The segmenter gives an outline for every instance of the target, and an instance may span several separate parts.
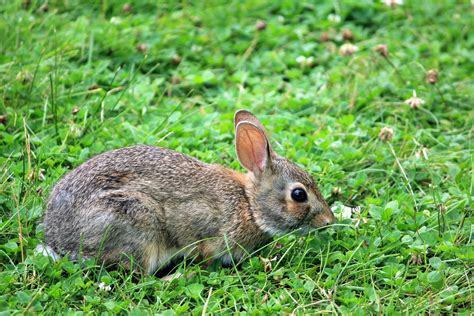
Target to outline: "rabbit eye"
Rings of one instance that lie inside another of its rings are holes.
[[[303,202],[307,200],[307,194],[305,190],[300,188],[295,188],[297,189],[293,189],[291,193],[291,198],[296,201],[299,202]]]

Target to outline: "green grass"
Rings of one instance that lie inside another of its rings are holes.
[[[0,112],[6,120],[0,127],[0,314],[113,313],[132,311],[134,315],[153,313],[219,313],[268,314],[278,313],[407,314],[470,314],[473,302],[474,263],[472,198],[473,192],[473,91],[474,56],[473,7],[469,1],[405,1],[405,5],[391,8],[378,1],[161,1],[134,1],[130,12],[122,12],[123,1],[49,1],[47,12],[41,1],[0,1]],[[139,143],[169,147],[211,163],[217,162],[241,170],[233,146],[232,112],[243,107],[256,113],[270,132],[275,150],[308,169],[318,180],[322,191],[340,216],[344,205],[361,207],[348,219],[343,219],[335,226],[302,238],[291,234],[279,238],[235,268],[182,263],[176,269],[187,276],[167,282],[158,276],[132,276],[128,271],[105,269],[91,260],[82,265],[63,259],[55,263],[33,251],[43,238],[41,219],[49,192],[61,176],[93,155],[112,149]],[[338,51],[343,42],[342,29],[351,29],[358,51],[350,56],[341,56]],[[404,103],[414,92],[426,102],[417,110]],[[437,68],[439,79],[434,86],[426,82],[426,71]],[[378,140],[382,127],[393,128],[394,134],[390,141]],[[385,58],[372,49],[379,44],[388,44],[389,56]],[[265,30],[254,29],[258,18],[267,22]],[[315,58],[312,65],[305,65],[300,56]],[[320,42],[321,33],[328,32],[330,41]],[[99,289],[100,282],[110,286],[110,291]],[[332,13],[340,17],[340,23],[328,17]]]

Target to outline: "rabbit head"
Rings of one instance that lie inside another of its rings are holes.
[[[247,191],[251,205],[251,212],[257,225],[264,231],[272,235],[279,235],[293,230],[300,229],[305,233],[311,228],[324,226],[334,222],[335,218],[329,206],[322,196],[314,180],[309,174],[292,162],[276,154],[272,149],[267,135],[263,126],[254,115],[246,110],[237,111],[234,118],[236,149],[238,158],[242,166],[249,171],[249,182]]]

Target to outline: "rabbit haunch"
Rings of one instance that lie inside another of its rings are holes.
[[[218,165],[211,165],[172,150],[157,147],[141,145],[109,151],[92,158],[65,176],[53,189],[45,216],[45,235],[47,245],[56,252],[73,256],[97,257],[106,263],[122,263],[129,265],[131,256],[146,272],[151,273],[168,261],[170,257],[177,255],[199,255],[203,258],[218,258],[229,263],[231,256],[236,261],[240,260],[246,251],[251,251],[268,241],[273,235],[301,228],[318,227],[334,222],[334,216],[319,192],[312,178],[303,170],[286,159],[278,156],[272,150],[262,125],[249,111],[238,111],[235,116],[236,148],[240,162],[250,172],[242,174]],[[306,190],[308,197],[306,202],[292,201],[291,191],[295,188]]]

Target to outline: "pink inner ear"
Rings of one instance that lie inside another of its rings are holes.
[[[242,165],[249,170],[255,173],[260,173],[264,171],[266,167],[268,156],[267,142],[266,137],[263,132],[258,129],[255,125],[248,123],[238,124],[236,143],[238,157]]]
[[[259,132],[253,131],[254,137],[253,138],[247,129],[246,131],[247,137],[250,139],[252,156],[253,160],[253,161],[261,173],[262,172],[264,171],[267,159],[267,152],[266,145],[267,147],[266,141]]]

